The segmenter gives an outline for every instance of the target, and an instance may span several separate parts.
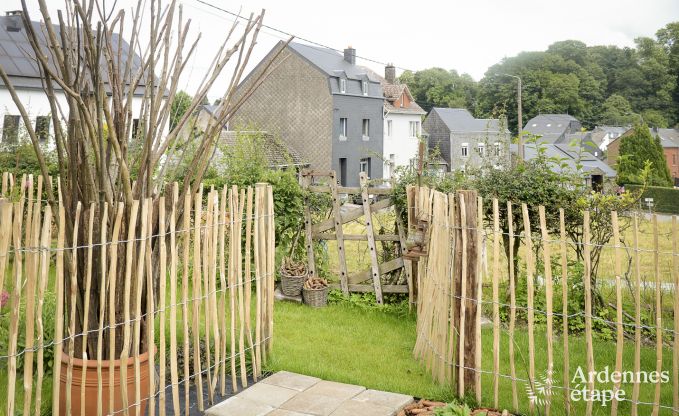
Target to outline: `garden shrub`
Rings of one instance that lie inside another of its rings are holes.
[[[679,189],[653,186],[648,186],[644,188],[638,185],[627,185],[626,187],[631,190],[643,190],[641,197],[641,208],[646,209],[644,198],[653,198],[654,205],[653,209],[658,212],[670,214],[679,214]]]

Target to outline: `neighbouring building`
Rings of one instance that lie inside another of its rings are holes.
[[[390,64],[385,67],[385,73],[383,77],[366,68],[366,70],[379,80],[382,86],[384,95],[384,127],[383,154],[384,168],[383,177],[386,179],[391,178],[397,168],[414,164],[418,153],[419,143],[422,138],[422,118],[426,113],[415,101],[407,85],[399,82],[396,78],[395,67]]]
[[[524,127],[523,131],[540,137],[542,143],[566,143],[566,135],[576,133],[582,131],[582,125],[576,118],[567,114],[540,114],[529,120]]]
[[[229,147],[234,146],[241,140],[255,140],[260,141],[258,148],[262,150],[270,168],[277,169],[300,169],[308,166],[308,164],[296,149],[289,144],[283,142],[270,133],[263,131],[251,131],[247,130],[239,131],[229,130],[227,125],[224,125],[221,130],[215,153],[212,158],[212,165],[219,170],[225,169],[224,158],[224,153]],[[214,119],[214,115],[217,110],[217,105],[202,105],[196,110],[191,119],[187,122],[177,136],[184,140],[192,135],[196,136],[203,133]]]
[[[591,139],[593,143],[597,145],[602,152],[605,152],[610,142],[616,139],[629,130],[632,126],[596,126],[592,131]]]
[[[43,87],[43,79],[28,39],[21,11],[11,11],[0,17],[0,63],[7,74],[10,81],[28,112],[39,140],[49,146],[54,144],[49,138],[53,137],[53,123],[49,101]],[[1,132],[0,143],[4,146],[11,146],[18,143],[23,136],[24,128],[23,120],[4,82],[0,78],[0,128]],[[134,115],[140,115],[145,88],[144,78],[133,93],[131,109]],[[67,98],[62,89],[55,83],[54,90],[59,105],[64,111],[68,111]],[[130,45],[113,32],[112,37],[112,45],[116,48],[120,45],[121,50],[127,51]],[[42,22],[31,22],[36,33],[43,33]],[[49,55],[48,47],[44,37],[38,36],[45,53]],[[126,51],[122,56],[122,65],[126,62],[128,55]],[[139,125],[138,118],[133,121],[133,130]],[[139,62],[140,58],[134,54],[134,63]],[[139,68],[134,64],[132,69],[133,73]],[[136,133],[132,131],[131,137]]]
[[[510,133],[506,126],[506,122],[502,123],[499,119],[476,119],[468,110],[459,108],[442,108],[434,107],[426,118],[423,124],[424,130],[428,136],[428,145],[430,152],[439,152],[446,171],[464,170],[471,167],[478,167],[485,161],[489,161],[495,165],[507,162],[510,156],[509,147]]]
[[[540,143],[528,143],[524,145],[524,160],[530,160],[537,157],[540,149],[544,151],[544,156],[550,160],[551,170],[558,173],[567,172],[579,172],[584,175],[584,178],[588,185],[597,191],[602,191],[607,180],[613,179],[617,176],[617,172],[603,161],[586,151],[581,147],[577,145]],[[517,154],[517,145],[511,144],[512,153]]]
[[[280,41],[240,84],[235,95],[235,102],[248,93],[229,124],[234,128],[241,126],[267,131],[297,149],[314,170],[337,170],[340,183],[346,186],[357,186],[359,182],[359,171],[366,171],[371,178],[380,179],[384,174],[382,155],[384,151],[383,131],[384,125],[384,97],[381,82],[362,67],[356,64],[356,50],[350,47],[342,54],[330,49],[293,42],[286,44]],[[261,79],[256,89],[252,88],[256,79]]]
[[[679,129],[661,128],[649,128],[651,135],[659,137],[663,151],[671,176],[674,180],[675,186],[679,186]],[[606,161],[609,166],[616,166],[619,155],[619,150],[622,140],[628,135],[632,133],[633,129],[631,128],[620,136],[609,143],[607,150],[607,157]]]

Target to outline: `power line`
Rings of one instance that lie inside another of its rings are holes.
[[[287,37],[292,37],[310,44],[341,53],[345,52],[344,51],[297,35],[291,33],[262,23],[262,27],[286,36]],[[230,15],[238,19],[241,19],[246,21],[249,19],[241,15],[210,3],[204,0],[194,0],[197,2]],[[362,59],[362,60],[385,66],[390,64],[362,56],[356,55],[356,58]],[[404,71],[416,72],[410,69],[397,66],[394,67]]]

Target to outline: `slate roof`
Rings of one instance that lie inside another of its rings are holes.
[[[467,110],[462,108],[444,108],[434,107],[431,112],[436,112],[452,133],[453,132],[500,132],[500,123],[498,119],[480,119],[474,118],[472,114]],[[506,128],[504,132],[509,132]]]
[[[357,65],[353,65],[344,60],[343,54],[331,49],[315,46],[303,44],[296,42],[290,42],[288,46],[328,75],[334,77],[340,76],[343,73],[348,79],[362,80],[367,76],[369,80],[376,82],[380,81],[367,73],[364,67]]]
[[[566,132],[571,121],[579,121],[572,116],[565,114],[540,114],[528,121],[524,127],[524,131],[541,136],[547,140],[551,140],[555,139],[555,135],[558,136]]]
[[[42,79],[36,59],[28,39],[26,30],[21,16],[0,16],[0,63],[9,77],[13,85],[18,88],[34,89],[42,89]],[[33,21],[31,24],[40,43],[46,52],[50,64],[55,65],[48,50],[45,27],[42,23]],[[118,43],[122,52],[121,57],[121,65],[125,65],[129,52],[129,44],[114,33],[111,38],[114,49],[118,49]],[[139,70],[141,63],[139,56],[135,53],[133,57],[133,73]],[[143,95],[144,81],[142,78],[134,95]],[[18,25],[20,31],[11,31],[7,29],[12,25]],[[60,26],[54,25],[55,31],[59,34]],[[109,71],[105,69],[101,72],[105,77]],[[54,87],[59,91],[59,87],[55,82]],[[4,86],[4,82],[0,79],[0,86]],[[102,58],[102,67],[106,64]]]
[[[525,160],[530,160],[538,157],[538,146],[540,146],[544,149],[546,157],[558,159],[560,163],[552,163],[552,169],[556,172],[561,173],[567,171],[580,171],[587,174],[602,174],[609,178],[617,176],[617,172],[600,159],[576,146],[571,146],[564,144],[545,144],[537,145],[530,143],[524,145],[524,154]],[[510,144],[510,151],[515,154],[519,151],[516,144]]]
[[[655,129],[651,127],[650,132],[652,136],[656,136],[656,135],[660,137],[661,144],[663,148],[674,148],[679,147],[679,129],[661,128]]]
[[[394,83],[390,83],[383,77],[367,67],[362,67],[370,77],[378,80],[382,86],[385,102],[384,104],[385,110],[391,113],[414,114],[423,115],[427,113],[416,103],[409,90],[406,84]],[[407,107],[394,106],[394,102],[400,98],[405,93],[410,100],[410,105]]]

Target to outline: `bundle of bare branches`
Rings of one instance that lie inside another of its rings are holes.
[[[48,186],[47,197],[54,211],[61,202],[65,208],[66,229],[72,231],[77,205],[82,204],[84,216],[93,208],[98,221],[105,203],[111,207],[124,203],[123,226],[139,219],[132,217],[132,201],[149,198],[157,205],[165,184],[174,179],[168,176],[165,161],[178,155],[186,141],[192,141],[194,151],[188,161],[192,167],[179,186],[179,202],[189,193],[196,193],[209,164],[222,129],[242,103],[260,85],[267,73],[266,68],[248,91],[240,91],[236,100],[234,93],[242,78],[261,29],[264,12],[234,22],[217,48],[213,60],[203,76],[187,111],[172,130],[168,131],[172,99],[201,38],[200,34],[190,37],[191,20],[184,18],[181,7],[173,0],[166,4],[160,0],[141,0],[129,11],[113,8],[105,10],[105,2],[94,0],[64,0],[64,9],[52,17],[44,0],[38,0],[40,11],[37,24],[29,13],[26,0],[22,0],[24,32],[31,46],[30,57],[35,60],[43,79],[42,88],[49,102],[58,161],[60,194]],[[109,322],[105,305],[99,305],[99,290],[105,283],[105,276],[98,276],[101,246],[95,246],[91,295],[89,300],[88,319],[84,318],[85,291],[82,276],[76,276],[76,288],[69,287],[70,276],[65,276],[66,291],[75,289],[78,315],[76,333],[95,330],[101,313],[109,326],[122,322],[123,293],[116,293],[116,322]],[[217,80],[224,75],[226,66],[232,71],[214,116],[202,135],[184,138],[179,135]],[[0,76],[18,108],[38,158],[43,176],[48,178],[48,171],[38,138],[25,107],[4,68],[0,67]],[[67,231],[67,247],[87,245],[88,237],[83,229],[74,237]],[[118,265],[125,265],[127,255],[122,245],[118,253]],[[97,349],[91,336],[88,355],[92,356]],[[158,262],[156,237],[153,242],[153,262]],[[177,224],[182,224],[182,204],[178,204]],[[111,235],[114,219],[110,216],[107,235]],[[84,270],[83,256],[79,256],[77,269]],[[116,355],[120,353],[122,340],[117,339]],[[137,341],[146,349],[143,334]],[[93,241],[100,241],[97,228]],[[146,285],[140,276],[136,284]],[[158,290],[155,276],[153,290]]]

